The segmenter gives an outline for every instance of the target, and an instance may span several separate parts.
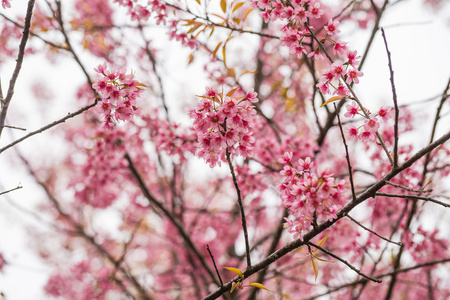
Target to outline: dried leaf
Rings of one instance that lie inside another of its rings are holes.
[[[287,294],[283,293],[281,295],[282,299],[291,300],[293,299]]]
[[[222,44],[222,42],[220,42],[220,44],[219,42],[214,50],[213,49],[212,56],[215,57],[219,48]]]
[[[200,0],[196,0],[196,1],[200,6],[201,4]]]
[[[336,96],[332,97],[326,101],[326,102],[321,105],[321,107],[325,106],[327,104],[338,100],[343,99],[343,98],[339,96]]]
[[[248,16],[251,11],[253,11],[253,8],[249,8],[251,9],[248,9],[246,13],[245,13],[243,18],[242,19],[243,22]]]
[[[231,287],[230,294],[231,294],[239,283],[237,282],[233,282],[232,289]]]

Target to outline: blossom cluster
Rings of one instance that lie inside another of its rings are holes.
[[[141,113],[140,109],[136,105],[137,98],[141,96],[142,92],[141,88],[143,85],[136,80],[134,74],[126,74],[126,69],[124,68],[113,71],[107,70],[106,63],[95,68],[95,71],[103,75],[97,82],[93,84],[93,88],[98,92],[101,98],[101,109],[104,116],[104,124],[105,128],[112,129],[115,127],[115,123],[119,120],[125,121],[129,121],[132,117]]]
[[[371,112],[364,108],[363,108],[369,117],[361,113],[362,110],[357,103],[353,101],[351,104],[346,104],[346,113],[343,115],[347,118],[352,118],[357,115],[362,115],[365,119],[364,124],[358,127],[351,125],[347,129],[348,136],[350,140],[352,139],[359,140],[365,143],[376,140],[376,133],[380,127],[379,121],[377,117],[381,117],[383,121],[388,121],[392,117],[393,113],[393,109],[386,107],[381,107],[378,112],[375,116],[371,116]]]
[[[136,2],[138,1],[126,0],[114,0],[114,2],[119,4],[119,5],[127,8],[132,20],[136,20],[140,22],[147,21],[151,17],[152,13],[154,13],[157,24],[166,24],[167,14],[167,5],[162,1],[158,0],[154,0],[148,1],[146,7]]]
[[[278,159],[278,162],[284,165],[283,169],[280,173],[284,176],[284,180],[279,187],[283,203],[290,213],[294,218],[294,220],[286,218],[285,226],[289,228],[288,232],[292,233],[294,238],[301,238],[305,231],[318,222],[335,219],[337,211],[342,208],[345,190],[344,185],[345,181],[336,182],[328,170],[313,172],[314,163],[309,156],[304,159],[299,159],[295,165],[292,161],[292,152],[286,152],[282,157]]]
[[[231,91],[225,96],[213,88],[207,88],[206,91],[196,109],[191,109],[189,115],[194,121],[194,129],[197,133],[198,141],[196,154],[200,157],[204,158],[211,168],[217,164],[221,165],[220,161],[226,161],[225,154],[227,149],[231,155],[247,157],[252,156],[254,151],[254,140],[251,124],[251,119],[257,113],[254,109],[248,102],[257,103],[256,93],[252,91],[241,97],[231,97],[237,90],[237,88]]]

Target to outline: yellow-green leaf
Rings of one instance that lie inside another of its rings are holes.
[[[230,267],[222,267],[233,272],[240,276],[242,278],[244,278],[244,276],[241,270],[236,268]]]
[[[221,8],[224,13],[226,12],[226,8],[227,4],[226,0],[220,0],[220,4]]]
[[[317,245],[321,247],[328,237],[329,234],[327,233],[324,238],[323,238],[319,241]]]
[[[340,97],[341,96],[335,96],[333,97],[332,97],[326,101],[326,102],[321,105],[321,107],[322,107],[330,103],[344,98]]]
[[[259,283],[252,283],[248,285],[250,285],[250,286],[258,288],[268,290],[266,291],[271,291],[268,289],[263,285]]]

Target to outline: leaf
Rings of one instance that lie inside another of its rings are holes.
[[[311,254],[311,259],[313,268],[315,275],[315,280],[317,279],[318,275],[318,269],[316,264],[312,255]]]
[[[271,292],[270,290],[265,287],[265,286],[260,283],[252,283],[248,285],[254,287],[262,289],[264,289],[270,292]]]
[[[233,95],[239,88],[240,87],[237,87],[233,89],[228,92],[226,96],[229,97]]]
[[[321,105],[321,107],[325,106],[327,104],[338,100],[343,99],[343,98],[339,96],[336,96],[332,97],[326,101],[326,102]]]
[[[248,9],[246,13],[245,13],[243,18],[242,19],[243,22],[247,17],[252,10],[253,12],[253,8],[249,8],[251,9]]]
[[[220,0],[220,4],[221,8],[224,13],[226,12],[226,8],[227,4],[226,0]]]
[[[328,237],[329,234],[327,233],[324,238],[321,239],[317,244],[317,245],[321,247]],[[339,98],[341,98],[340,96]]]
[[[213,57],[216,57],[217,52],[219,48],[222,44],[222,42],[221,42],[219,43],[218,43],[216,47],[211,54],[212,54]]]
[[[291,300],[293,299],[287,294],[283,293],[281,295],[282,299]]]
[[[233,282],[232,289],[231,287],[230,294],[235,290],[233,289],[237,288],[235,287],[238,286],[239,282]]]
[[[196,1],[200,6],[201,4],[200,0],[196,0]]]
[[[226,65],[226,45],[225,43],[222,49],[223,60],[225,67]]]
[[[233,7],[232,12],[234,12],[240,7],[244,4],[244,2],[240,2],[238,3]]]
[[[334,263],[334,261],[331,261],[320,258],[314,254],[312,253],[311,253],[314,257],[316,259],[320,261]]]
[[[240,276],[243,280],[244,276],[241,270],[236,268],[230,267],[222,267],[233,272]]]
[[[252,70],[254,71],[248,70],[246,71],[244,71],[241,75],[241,76],[247,74],[254,74],[258,71],[256,70]]]

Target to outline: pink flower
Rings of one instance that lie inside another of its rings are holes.
[[[346,105],[347,112],[343,115],[347,118],[352,118],[358,113],[360,109],[356,102],[354,100],[351,105],[349,104]]]
[[[330,90],[328,84],[322,83],[320,83],[316,85],[317,89],[318,87],[320,91],[322,94],[329,94],[330,92]]]
[[[10,6],[12,5],[8,2],[11,0],[2,0],[2,6],[4,9],[12,7]]]
[[[347,127],[347,131],[349,140],[356,139],[354,140],[358,140],[358,135],[359,133],[358,128],[354,127],[356,126],[352,126],[348,128]]]
[[[393,109],[388,107],[381,107],[378,113],[379,116],[385,121],[386,121],[392,117],[393,113]]]
[[[278,160],[277,161],[282,164],[289,164],[291,162],[293,154],[293,152],[285,152],[282,157],[283,158],[278,158]]]
[[[347,50],[346,42],[339,41],[335,43],[333,47],[333,53],[335,54],[339,53],[340,54],[344,54],[345,50]]]
[[[320,9],[320,4],[321,3],[317,2],[312,6],[310,6],[310,14],[315,18],[319,18],[325,13],[323,9]]]
[[[364,75],[363,72],[359,71],[358,69],[354,68],[347,72],[347,76],[346,83],[349,84],[353,81],[356,84],[360,83],[358,77],[360,77]]]
[[[334,21],[334,23],[332,19],[330,19],[327,26],[324,27],[327,32],[327,34],[332,35],[341,31],[337,29],[337,26],[341,23],[338,21]]]
[[[371,118],[373,119],[369,119],[365,120],[364,130],[374,133],[376,133],[380,126],[380,125],[376,117]]]
[[[331,66],[333,70],[334,76],[335,79],[339,79],[340,77],[345,75],[345,71],[341,63],[333,63]]]
[[[348,61],[345,63],[351,65],[351,66],[356,67],[357,64],[359,64],[359,61],[358,61],[361,56],[357,56],[357,52],[356,50],[354,51],[347,51],[347,55]]]
[[[322,55],[320,53],[320,48],[317,48],[315,51],[308,54],[307,57],[309,57],[315,60],[322,60],[324,59]]]
[[[375,141],[376,139],[376,138],[375,134],[369,131],[364,131],[360,133],[359,138],[359,139],[365,143],[369,142],[370,141]]]
[[[298,161],[299,165],[302,170],[307,172],[313,167],[314,163],[312,162],[310,157],[308,157],[304,160],[300,159]]]
[[[258,102],[257,95],[257,94],[252,88],[252,90],[248,92],[245,98],[249,101],[253,103],[254,103]]]
[[[333,94],[337,94],[339,96],[343,97],[347,97],[349,94],[349,90],[345,86],[340,83],[338,87],[333,93]]]

